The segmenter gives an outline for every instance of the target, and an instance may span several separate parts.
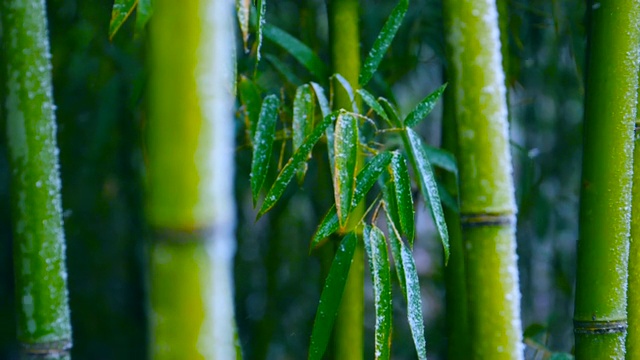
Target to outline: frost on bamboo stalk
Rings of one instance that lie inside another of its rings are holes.
[[[635,137],[634,142],[632,193],[632,213],[630,237],[628,293],[628,303],[627,314],[629,323],[626,343],[627,359],[640,359],[640,120],[636,109]]]
[[[56,139],[56,129],[51,80],[51,68],[45,5],[44,1],[9,0],[0,5],[1,20],[5,41],[8,87],[6,103],[8,148],[10,152],[14,243],[16,287],[18,310],[18,338],[23,358],[67,358],[71,345],[71,330],[66,281],[65,250],[60,191],[61,187]]]
[[[576,286],[576,299],[574,317],[574,331],[576,339],[576,358],[601,358],[624,359],[627,318],[627,274],[631,205],[633,144],[633,131],[636,112],[638,60],[640,1],[599,1],[598,6],[589,6],[590,21],[587,69],[584,129],[584,143]]]
[[[180,2],[156,0],[150,30],[151,52],[150,115],[148,139],[149,154],[147,216],[154,230],[150,261],[151,295],[151,350],[154,358],[200,358],[231,359],[236,357],[234,333],[232,260],[234,253],[235,205],[233,195],[234,116],[233,75],[234,40],[233,1],[207,0]]]
[[[518,282],[515,248],[515,215],[516,211],[509,144],[504,78],[501,62],[500,41],[497,10],[494,0],[446,0],[443,4],[445,18],[449,65],[452,70],[452,82],[455,99],[455,115],[458,127],[458,153],[460,184],[460,210],[466,256],[466,268],[469,303],[469,327],[473,358],[488,359],[521,359],[523,355]]]

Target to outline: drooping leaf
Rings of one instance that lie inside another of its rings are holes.
[[[403,127],[402,126],[402,122],[398,111],[395,107],[391,102],[384,98],[380,97],[378,100],[387,114],[389,119],[390,119],[392,126],[399,128]]]
[[[385,208],[396,229],[398,230],[398,235],[401,236],[401,231],[402,227],[400,221],[399,213],[397,203],[396,190],[394,181],[390,173],[390,178],[385,182],[383,189],[383,198],[385,202]]]
[[[309,360],[320,360],[325,352],[331,333],[332,328],[337,314],[348,275],[355,251],[357,242],[357,238],[354,232],[347,235],[341,242],[329,271],[321,296],[313,327],[309,352]]]
[[[424,149],[427,156],[432,165],[440,168],[453,174],[457,177],[458,173],[457,162],[455,156],[450,152],[442,149],[429,146],[424,143]]]
[[[413,127],[419,123],[423,119],[432,111],[445,89],[448,84],[445,83],[425,98],[419,103],[416,106],[409,114],[405,119],[404,124],[409,127]]]
[[[358,113],[359,111],[357,104],[355,100],[355,97],[353,89],[351,85],[343,76],[339,74],[335,74],[334,76],[336,79],[344,89],[348,95],[352,108],[351,110],[355,113]]]
[[[327,116],[315,127],[313,131],[306,139],[285,165],[280,172],[271,188],[267,194],[258,214],[258,219],[274,206],[295,174],[296,171],[302,162],[306,161],[312,149],[328,127],[331,125],[338,115],[338,111]]]
[[[392,155],[388,152],[382,152],[369,161],[358,174],[356,178],[356,186],[353,198],[352,209],[358,206],[383,172],[387,167],[391,160]],[[326,214],[313,237],[311,244],[311,250],[320,245],[321,241],[338,230],[339,226],[339,222],[335,205]]]
[[[243,75],[242,74],[238,85],[241,104],[243,104],[246,115],[246,127],[249,131],[251,139],[253,140],[256,130],[260,113],[261,101],[260,93],[257,87],[253,82]]]
[[[244,52],[247,53],[249,52],[248,45],[249,32],[250,16],[251,0],[236,0],[236,10],[238,21],[240,28],[242,36]]]
[[[364,232],[364,240],[370,262],[374,295],[374,302],[376,318],[375,329],[375,359],[390,359],[390,350],[392,323],[392,306],[391,285],[389,261],[387,250],[387,246],[384,235],[381,230],[374,226],[365,225]]]
[[[310,134],[313,129],[313,119],[315,110],[311,85],[305,84],[297,88],[294,99],[293,112],[293,121],[292,125],[293,135],[293,148],[295,152],[303,143],[305,138]],[[302,163],[297,171],[298,182],[302,184],[307,167],[307,162]]]
[[[302,82],[291,70],[288,66],[281,61],[275,56],[271,54],[265,54],[264,56],[279,73],[284,77],[286,81],[295,86],[299,86]]]
[[[256,54],[257,58],[257,62],[259,62],[261,58],[261,50],[263,38],[263,34],[265,33],[266,13],[266,0],[258,0],[257,5],[258,16],[257,33],[257,49]]]
[[[254,206],[255,205],[260,191],[264,183],[267,173],[272,151],[272,146],[275,139],[275,131],[278,114],[279,100],[277,96],[272,94],[267,96],[263,102],[253,143],[253,155],[251,171],[251,186]]]
[[[364,102],[389,124],[391,126],[393,126],[389,118],[381,104],[377,101],[373,95],[363,89],[360,89],[356,91],[360,95]]]
[[[340,227],[346,226],[348,216],[351,210],[353,195],[355,188],[355,173],[357,165],[358,139],[358,128],[357,119],[352,115],[343,111],[338,117],[335,128],[334,137],[334,152],[335,156],[334,175],[334,196]]]
[[[370,80],[377,69],[397,32],[407,11],[409,2],[408,0],[400,0],[385,23],[380,33],[374,43],[362,67],[359,78],[360,86],[364,87]]]
[[[318,80],[323,81],[327,78],[328,71],[326,66],[318,56],[306,45],[299,40],[279,28],[269,24],[265,24],[263,31],[266,38],[280,46],[288,52],[298,61],[310,71]]]
[[[401,250],[402,261],[404,269],[406,283],[407,301],[407,310],[408,320],[412,335],[417,354],[419,360],[426,360],[426,343],[424,333],[424,322],[422,312],[422,305],[419,281],[418,275],[415,266],[414,260],[410,249],[401,242],[400,244]]]
[[[405,128],[407,142],[406,147],[416,174],[420,181],[422,194],[426,204],[428,204],[429,208],[442,242],[445,255],[445,265],[448,261],[449,255],[449,239],[447,227],[445,220],[439,195],[438,188],[432,168],[419,136],[410,128]]]
[[[114,36],[134,10],[138,3],[138,0],[115,0],[113,5],[112,14],[109,26],[109,39],[112,40]]]
[[[313,89],[317,99],[319,105],[321,110],[322,116],[325,117],[331,112],[329,102],[326,97],[324,90],[320,85],[314,82],[310,82],[310,84]],[[334,153],[334,131],[333,127],[328,127],[326,131],[327,145],[327,151],[328,155],[331,174],[333,179],[334,173],[335,160]]]
[[[138,3],[136,13],[136,18],[135,31],[137,35],[141,33],[151,17],[153,13],[153,9],[152,0],[138,0]]]
[[[405,300],[407,299],[406,282],[404,266],[402,260],[402,252],[401,250],[402,244],[401,236],[398,229],[395,224],[393,219],[391,217],[391,211],[385,206],[385,210],[387,226],[392,254],[401,291]]]
[[[391,167],[395,193],[395,197],[402,235],[405,235],[411,247],[413,246],[413,243],[415,231],[414,219],[415,215],[411,190],[411,183],[405,159],[399,152],[395,152],[391,161]]]

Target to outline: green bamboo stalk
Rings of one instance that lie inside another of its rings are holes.
[[[361,359],[363,355],[364,287],[364,246],[359,241],[349,273],[335,325],[335,359]],[[359,21],[359,0],[328,0],[331,55],[333,72],[341,74],[351,85],[356,91],[358,84],[358,79],[361,65],[360,54]],[[348,95],[338,84],[335,88],[334,108],[338,109],[342,108],[352,110],[352,105]],[[351,214],[351,219],[359,219],[358,214],[363,214],[363,207],[361,206]],[[358,167],[362,165],[362,156],[359,154]],[[352,229],[355,224],[351,224],[348,228]],[[360,104],[356,105],[360,108]]]
[[[634,142],[632,192],[632,213],[630,235],[630,242],[628,280],[628,304],[627,309],[628,325],[626,343],[626,359],[633,360],[640,359],[640,120],[638,108],[636,106],[635,138]]]
[[[61,186],[56,135],[55,109],[52,93],[50,56],[45,2],[41,0],[7,0],[2,9],[2,23],[5,40],[8,88],[6,103],[8,147],[10,155],[12,196],[16,296],[18,307],[18,337],[21,347],[21,356],[26,359],[68,359],[72,341],[65,264],[65,247],[60,190]]]
[[[150,119],[148,129],[148,185],[147,218],[154,232],[150,253],[150,283],[152,356],[158,359],[193,358],[236,359],[232,264],[235,248],[235,204],[233,195],[234,123],[233,65],[234,53],[233,1],[205,0],[181,2],[156,0],[150,31]]]
[[[607,0],[589,3],[590,28],[588,36],[587,89],[585,102],[584,143],[577,268],[574,328],[576,343],[576,358],[600,358],[623,359],[625,354],[625,340],[627,321],[627,282],[632,180],[633,133],[636,110],[638,76],[638,44],[640,40],[640,0],[626,1]]]
[[[468,294],[469,333],[471,350],[469,358],[484,359],[522,359],[523,354],[517,267],[515,249],[515,218],[516,210],[508,132],[507,111],[497,10],[495,0],[446,0],[443,4],[449,63],[451,69],[456,121],[458,128],[458,161],[460,180],[460,217],[465,250],[466,281]]]

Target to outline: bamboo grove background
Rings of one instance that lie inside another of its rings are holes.
[[[148,81],[146,35],[134,36],[134,23],[129,20],[111,42],[107,37],[112,1],[49,0],[47,4],[61,167],[63,215],[66,235],[69,294],[74,343],[72,356],[82,359],[139,359],[148,355],[149,326],[146,319],[148,287],[144,282],[150,230],[143,216],[146,112]],[[526,357],[537,358],[547,351],[571,352],[573,345],[573,311],[581,165],[586,37],[585,2],[576,0],[554,1],[501,1],[503,39],[509,40],[503,51],[509,104],[510,133],[518,211],[517,246]],[[306,357],[315,312],[326,273],[326,256],[308,253],[309,240],[331,202],[332,182],[319,180],[326,166],[310,167],[303,189],[290,186],[277,206],[256,223],[250,188],[251,151],[238,130],[236,159],[237,251],[234,265],[236,322],[245,358],[296,359]],[[409,10],[370,87],[388,99],[395,99],[404,113],[445,81],[445,47],[441,1],[417,0],[411,2]],[[429,359],[446,358],[445,302],[442,248],[427,210],[419,202],[414,256],[420,277]],[[16,358],[15,311],[7,143],[0,140],[0,320],[0,358]],[[295,35],[329,63],[333,55],[329,46],[328,12],[323,0],[294,1],[270,0],[265,20]],[[259,83],[269,94],[295,90],[295,86],[309,80],[307,72],[284,50],[265,39],[258,69]],[[396,2],[362,0],[360,7],[360,52],[364,57]],[[413,358],[415,353],[407,321],[394,322],[392,358]],[[365,359],[373,356],[373,302],[370,279],[365,275]],[[417,130],[430,145],[440,145],[442,101]],[[253,74],[256,54],[246,55],[238,49],[238,74]],[[394,316],[403,320],[405,308],[395,305]],[[399,294],[394,292],[394,304],[403,304]],[[0,129],[7,125],[5,118],[0,116]],[[5,99],[5,87],[0,87],[0,98]]]

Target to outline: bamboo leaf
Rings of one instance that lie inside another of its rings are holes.
[[[302,144],[307,136],[312,132],[313,128],[314,104],[312,90],[310,85],[306,84],[297,88],[295,95],[293,109],[293,121],[292,125],[293,135],[293,148],[295,152]],[[307,167],[307,163],[305,162],[300,165],[297,172],[298,182],[302,184]]]
[[[257,62],[259,62],[261,58],[261,50],[263,39],[263,34],[265,33],[266,11],[266,0],[258,0],[257,5],[258,15],[257,38],[257,53],[256,51],[257,58]]]
[[[321,111],[323,117],[325,117],[331,112],[330,108],[329,103],[325,95],[324,90],[320,85],[314,82],[310,82],[310,84],[313,89],[319,104]],[[333,127],[329,126],[326,131],[327,145],[327,151],[329,160],[331,175],[333,179],[334,173],[335,158],[334,155],[334,134]]]
[[[138,0],[115,0],[113,5],[112,14],[109,26],[109,39],[112,40],[115,35],[133,11],[138,3]]]
[[[355,100],[355,97],[353,89],[351,85],[342,75],[338,74],[334,74],[334,76],[347,93],[349,97],[350,102],[352,106],[352,109],[351,109],[354,113],[358,113],[359,111],[357,104]]]
[[[353,194],[355,190],[355,171],[357,166],[358,138],[358,128],[357,119],[350,114],[343,111],[338,117],[335,128],[334,149],[335,158],[334,173],[334,196],[340,227],[346,226],[348,216],[351,209]]]
[[[259,91],[255,84],[245,76],[241,76],[238,87],[241,102],[244,106],[246,117],[246,126],[249,131],[252,140],[254,138],[259,117],[261,104],[261,99]]]
[[[135,31],[137,35],[141,33],[151,17],[153,13],[153,7],[152,0],[138,0],[138,3],[136,11],[136,18]]]
[[[438,184],[438,189],[441,201],[443,205],[447,207],[454,212],[454,213],[459,214],[459,209],[458,202],[457,198],[452,195],[446,188],[439,183]]]
[[[457,162],[455,156],[451,152],[438,148],[433,147],[423,144],[423,147],[426,154],[432,165],[440,168],[453,174],[457,177],[458,173]]]
[[[389,47],[398,30],[407,11],[409,2],[408,0],[401,0],[392,11],[389,17],[385,23],[380,33],[374,43],[362,67],[359,78],[360,86],[364,87],[370,80],[377,69]]]
[[[253,143],[253,155],[251,171],[251,187],[254,205],[255,205],[260,191],[264,183],[267,173],[272,151],[272,147],[275,136],[275,131],[278,114],[279,100],[277,96],[272,94],[267,96],[263,102]]]
[[[320,360],[325,352],[331,333],[332,328],[337,314],[348,275],[355,251],[357,242],[356,234],[352,232],[347,235],[341,242],[337,251],[333,262],[329,271],[321,296],[313,327],[308,359],[313,360]]]
[[[276,57],[271,54],[265,54],[264,56],[272,65],[286,80],[286,81],[295,86],[299,86],[302,82],[290,69],[290,67],[285,64]]]
[[[382,106],[375,98],[372,94],[363,89],[360,89],[356,91],[361,97],[365,103],[387,122],[391,126],[393,126],[387,114]]]
[[[250,16],[251,0],[236,0],[236,10],[238,21],[240,28],[243,42],[243,46],[245,53],[249,53],[248,44],[249,32]]]
[[[387,99],[380,97],[378,100],[387,114],[393,126],[400,128],[402,127],[402,123],[398,110]]]
[[[394,152],[391,164],[392,175],[395,193],[395,197],[400,225],[401,231],[406,236],[411,248],[413,245],[415,230],[414,220],[415,214],[411,190],[411,183],[405,159],[399,152]]]
[[[321,81],[327,78],[328,71],[324,63],[310,48],[299,40],[279,28],[269,24],[265,24],[263,31],[266,38],[280,46],[288,52],[298,61],[309,70],[309,72]]]
[[[293,177],[300,164],[306,160],[314,146],[326,130],[336,118],[339,112],[335,112],[327,116],[316,126],[311,134],[307,137],[303,143],[288,161],[280,172],[275,182],[272,186],[265,198],[257,217],[259,218],[270,209],[274,206],[283,193],[286,187]]]
[[[442,242],[445,255],[445,265],[448,261],[449,255],[449,240],[447,228],[438,191],[438,186],[435,180],[432,168],[419,136],[410,128],[405,128],[406,132],[407,142],[406,146],[410,156],[414,170],[420,180],[421,190],[425,203],[429,205],[429,208]]]
[[[390,152],[382,152],[369,161],[358,174],[356,178],[356,186],[353,198],[352,208],[357,207],[389,164],[392,156]],[[321,241],[338,230],[339,226],[338,218],[335,205],[326,214],[313,237],[311,245],[311,250],[320,245]]]
[[[397,276],[398,278],[402,294],[405,300],[407,299],[406,280],[405,276],[405,272],[402,260],[402,250],[401,252],[402,242],[401,237],[399,232],[391,216],[391,211],[387,208],[388,204],[385,204],[385,211],[387,223],[387,227],[389,236],[389,240]]]
[[[387,246],[384,235],[381,230],[374,226],[365,225],[364,230],[364,240],[371,267],[372,279],[374,293],[376,321],[375,326],[375,359],[390,359],[390,349],[392,325],[392,302],[389,260],[387,252]]]
[[[408,320],[418,357],[421,360],[426,360],[426,343],[424,333],[424,322],[422,312],[422,303],[418,276],[410,249],[400,242],[402,261],[404,269],[406,283]]]
[[[446,88],[447,84],[445,83],[421,101],[411,112],[405,119],[404,124],[409,127],[413,127],[416,125],[430,113]]]

